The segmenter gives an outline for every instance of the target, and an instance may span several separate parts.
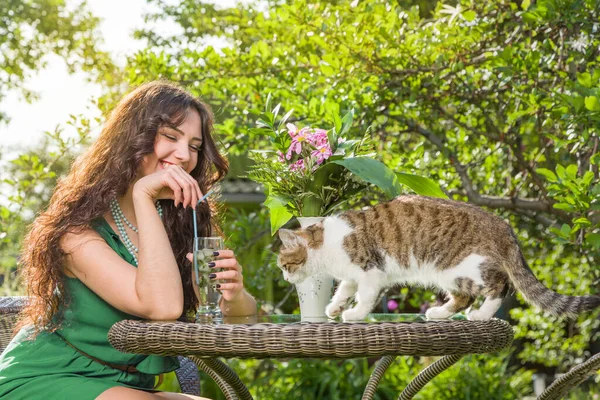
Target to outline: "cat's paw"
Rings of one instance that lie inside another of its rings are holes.
[[[473,321],[485,321],[490,319],[494,316],[493,315],[489,315],[481,310],[471,310],[467,315],[467,319]]]
[[[344,322],[353,321],[360,321],[365,319],[368,313],[365,313],[356,309],[352,308],[352,309],[347,310],[342,313],[342,319]]]
[[[330,318],[333,319],[339,315],[342,311],[344,307],[344,304],[336,303],[329,303],[325,310],[326,315]]]
[[[435,307],[429,308],[426,312],[426,317],[428,320],[441,319],[446,319],[453,315],[452,312],[449,311],[445,308],[441,306],[437,307]]]

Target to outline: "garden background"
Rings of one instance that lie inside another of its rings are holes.
[[[600,293],[600,187],[599,182],[600,78],[600,3],[595,0],[453,1],[384,0],[326,1],[299,0],[243,2],[231,8],[194,0],[147,0],[152,9],[144,17],[144,26],[133,34],[144,45],[119,64],[103,47],[97,19],[85,4],[57,0],[3,0],[0,6],[0,100],[14,91],[29,101],[36,101],[36,88],[23,85],[53,53],[61,57],[70,69],[103,86],[103,93],[93,104],[104,117],[125,91],[146,81],[165,78],[181,84],[210,104],[215,112],[219,137],[233,167],[221,188],[222,222],[227,241],[244,266],[247,289],[258,298],[263,312],[298,312],[294,288],[284,281],[275,261],[279,243],[272,235],[260,188],[247,179],[250,151],[268,148],[268,138],[258,135],[252,110],[264,108],[268,95],[283,107],[281,115],[292,109],[299,125],[331,126],[333,115],[354,109],[354,121],[349,137],[360,138],[367,132],[375,144],[378,159],[395,171],[432,178],[450,198],[479,205],[501,216],[514,227],[533,272],[546,286],[567,295]],[[500,354],[468,357],[426,386],[418,399],[515,399],[531,395],[533,374],[545,374],[550,378],[600,351],[600,311],[571,320],[552,317],[525,305],[519,295],[512,295],[499,312],[513,324],[517,338],[511,351]],[[96,136],[103,117],[75,114],[58,127],[48,126],[44,140],[30,146],[0,147],[0,275],[2,295],[23,294],[18,273],[19,248],[28,224],[44,208],[57,182],[75,158]],[[367,380],[372,359],[335,362],[286,360],[230,361],[257,399],[358,399]],[[430,359],[398,359],[383,379],[376,398],[391,400]],[[379,311],[416,312],[437,300],[434,292],[418,288],[396,288],[386,295],[399,306],[391,311],[386,300]],[[374,190],[359,194],[347,207],[359,208],[385,199],[385,193]],[[598,375],[569,398],[597,398],[600,394]],[[219,398],[216,387],[204,379],[203,395]],[[176,31],[154,29],[163,22],[177,27]],[[0,138],[7,136],[6,125],[0,125]],[[6,123],[11,114],[1,113],[0,119]]]

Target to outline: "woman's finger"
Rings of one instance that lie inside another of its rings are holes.
[[[193,262],[193,253],[187,253],[186,258],[191,262]]]
[[[191,204],[190,204],[193,208],[197,204],[202,195],[198,182],[194,179],[191,175],[181,168],[181,172],[187,181],[189,182],[193,200]]]
[[[234,258],[235,256],[233,251],[231,250],[219,250],[216,252],[220,253],[216,256],[218,260],[219,259]]]
[[[192,186],[191,184],[185,175],[185,173],[180,167],[176,167],[171,171],[174,173],[175,177],[181,186],[184,196],[184,200],[183,207],[186,208],[193,203],[194,194],[192,190]]]
[[[185,183],[186,181],[186,186],[184,186],[184,190],[189,194],[190,203],[186,205],[193,207],[197,203],[199,199],[198,194],[200,192],[198,182],[182,168],[178,167],[174,168],[174,172],[178,174]]]
[[[177,172],[178,167],[171,167],[167,169],[171,178],[171,179],[175,181],[179,187],[180,198],[181,196],[183,201],[179,201],[186,207],[191,203],[191,193],[190,186],[186,179]]]
[[[217,284],[217,289],[221,291],[224,298],[225,296],[226,300],[227,300],[231,299],[227,297],[233,297],[237,296],[239,292],[243,289],[243,285],[240,283],[219,283],[221,284]],[[230,293],[234,295],[232,296],[228,296],[226,295]]]
[[[171,189],[173,193],[173,200],[176,208],[183,200],[183,196],[181,187],[177,181],[171,176],[167,176],[163,184]]]
[[[237,260],[234,258],[228,258],[230,259],[225,259],[217,260],[213,261],[215,264],[214,268],[233,269],[239,270],[237,269],[239,269]]]
[[[229,270],[225,271],[219,272],[214,273],[215,277],[211,278],[214,280],[225,279],[229,281],[234,281],[234,283],[242,280],[242,276],[240,272],[236,270]]]

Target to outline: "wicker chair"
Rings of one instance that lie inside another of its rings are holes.
[[[13,335],[13,328],[17,319],[17,315],[24,305],[26,301],[26,297],[0,297],[0,353],[4,350],[10,341]],[[198,370],[195,364],[187,358],[182,357],[178,357],[180,361],[181,367],[175,371],[178,380],[183,393],[195,395],[199,395],[200,388]]]

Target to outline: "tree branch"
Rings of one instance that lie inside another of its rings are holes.
[[[406,120],[405,122],[412,131],[420,134],[437,147],[441,151],[446,154],[452,163],[460,178],[468,199],[472,203],[479,206],[483,206],[496,209],[503,209],[519,211],[531,211],[544,212],[558,216],[561,220],[570,221],[570,219],[565,212],[553,208],[551,203],[544,200],[521,198],[515,197],[511,198],[491,196],[483,196],[476,190],[472,181],[467,173],[467,169],[459,160],[456,154],[448,149],[445,145],[443,139],[413,120]]]

